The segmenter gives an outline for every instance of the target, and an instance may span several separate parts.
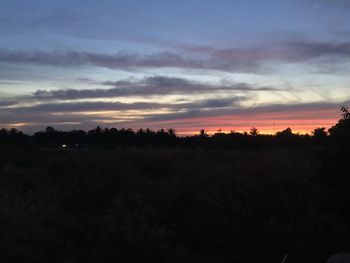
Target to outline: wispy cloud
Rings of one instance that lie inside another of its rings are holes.
[[[55,52],[31,51],[23,52],[0,50],[0,62],[21,63],[27,63],[43,65],[70,66],[93,66],[117,69],[129,69],[141,67],[154,67],[158,68],[169,67],[192,68],[203,68],[202,62],[183,58],[183,56],[173,53],[159,53],[150,55],[130,54],[121,53],[113,54],[103,54],[87,52],[82,51],[78,52],[73,51],[69,52]]]
[[[246,125],[262,126],[271,127],[273,123],[288,126],[304,125],[310,128],[320,125],[327,126],[334,124],[339,117],[339,109],[341,105],[349,105],[350,101],[334,103],[321,102],[317,103],[291,104],[277,104],[254,107],[242,107],[241,102],[248,98],[235,97],[237,98],[215,99],[201,100],[175,104],[141,103],[102,102],[68,103],[43,104],[27,107],[8,108],[0,112],[0,124],[7,126],[16,123],[33,123],[25,129],[35,130],[48,125],[54,125],[60,128],[90,128],[97,125],[107,126],[139,128],[146,127],[154,128],[167,127],[174,127],[181,131],[190,130],[194,131],[200,128],[224,128],[237,129]],[[166,109],[166,113],[159,110]]]
[[[149,116],[136,122],[129,122],[130,127],[140,127],[145,126],[153,128],[160,127],[181,127],[180,131],[184,133],[192,133],[203,128],[211,131],[215,131],[220,128],[227,131],[231,130],[246,131],[255,126],[265,133],[272,133],[289,127],[298,132],[310,132],[317,127],[329,127],[335,124],[340,116],[339,109],[341,105],[348,105],[350,101],[346,101],[341,103],[316,103],[294,104],[276,104],[265,106],[246,108],[241,107],[232,109],[217,109],[208,111],[202,110],[190,110],[185,112],[165,114],[154,116]]]
[[[225,122],[234,125],[234,120],[246,118],[247,122],[254,116],[255,121],[260,118],[259,123],[265,121],[269,123],[283,117],[281,113],[285,113],[291,122],[293,119],[313,121],[311,116],[316,119],[334,119],[341,104],[324,102],[300,104],[279,104],[251,107],[246,106],[254,99],[255,92],[279,91],[273,87],[257,87],[244,83],[235,83],[213,84],[194,81],[186,79],[163,76],[153,76],[135,80],[106,81],[98,84],[113,88],[101,89],[85,89],[77,90],[73,89],[59,90],[38,90],[30,95],[4,99],[0,100],[0,121],[1,125],[17,123],[36,123],[36,127],[41,127],[47,125],[72,125],[77,123],[82,127],[90,127],[94,125],[108,125],[122,127],[163,127],[167,125],[179,128],[197,123],[204,126],[206,118],[224,118]],[[167,103],[163,103],[154,99],[153,95],[165,96],[173,94],[190,95],[202,95],[197,98],[193,96],[187,100],[175,100]],[[132,103],[121,102],[120,99],[124,98],[135,99],[136,97],[140,98]]]
[[[322,62],[326,62],[339,63],[348,61],[350,54],[350,42],[326,42],[297,41],[291,42],[272,44],[268,46],[258,47],[238,47],[221,49],[210,47],[192,47],[186,46],[179,47],[182,51],[177,53],[173,52],[166,52],[147,55],[128,53],[104,54],[85,52],[52,52],[32,51],[22,52],[3,50],[0,51],[0,62],[19,63],[26,63],[44,65],[67,66],[93,66],[106,68],[126,70],[138,68],[159,68],[206,69],[234,72],[252,72],[261,73],[267,70],[266,63],[274,62],[283,63],[308,63],[313,62],[315,67],[322,67]]]
[[[199,94],[209,96],[217,95],[221,93],[227,97],[236,96],[237,92],[242,93],[276,91],[282,90],[274,87],[262,86],[255,86],[245,83],[227,82],[223,84],[215,84],[199,82],[186,79],[163,76],[153,76],[133,81],[128,80],[110,81],[106,81],[98,84],[113,88],[84,89],[67,89],[45,90],[37,90],[30,95],[14,97],[0,100],[0,107],[9,106],[13,106],[17,104],[30,103],[36,103],[88,99],[98,99],[125,98],[140,97],[145,98],[154,96],[181,95],[185,96]]]
[[[330,60],[331,59],[342,59],[345,61],[350,58],[350,42],[342,42],[338,43],[326,42],[298,41],[291,41],[289,42],[272,44],[265,46],[242,48],[227,48],[197,47],[182,47],[186,50],[194,53],[203,54],[218,60],[222,60],[226,63],[228,68],[238,65],[244,66],[248,68],[257,69],[262,66],[266,62],[295,63],[311,62],[311,60],[320,59]]]
[[[179,119],[184,119],[196,117],[213,117],[231,115],[235,115],[243,117],[247,115],[254,114],[260,115],[263,119],[265,114],[269,113],[273,113],[280,112],[278,113],[295,112],[308,112],[312,113],[315,117],[323,111],[331,111],[335,114],[338,114],[338,111],[342,105],[346,105],[350,104],[350,101],[347,101],[339,103],[329,103],[325,102],[313,103],[287,104],[276,104],[266,105],[255,107],[239,107],[227,109],[221,109],[206,111],[189,111],[181,113],[172,113],[162,114],[155,116],[151,116],[147,118],[154,121],[176,120]],[[325,117],[330,117],[323,115],[324,116],[319,115],[320,118]],[[297,117],[302,119],[302,116]],[[309,118],[306,115],[305,118]]]
[[[7,114],[34,113],[53,113],[76,112],[93,112],[116,111],[141,110],[150,110],[166,108],[172,110],[187,110],[213,108],[222,108],[236,106],[248,98],[244,96],[239,96],[235,97],[196,100],[191,102],[173,103],[142,102],[126,103],[116,101],[114,102],[71,102],[49,103],[42,103],[29,106],[22,106],[3,108],[0,114]]]
[[[153,103],[146,103],[142,102],[134,103],[108,102],[76,102],[78,103],[70,102],[63,102],[61,103],[42,103],[37,105],[31,106],[18,107],[8,108],[7,111],[12,113],[31,112],[41,112],[52,113],[59,112],[57,113],[66,112],[89,112],[110,111],[133,110],[138,110],[157,109],[165,107],[169,107],[165,104]]]
[[[3,108],[0,113],[0,124],[4,125],[18,122],[23,123],[33,122],[42,125],[46,125],[64,123],[86,123],[100,125],[105,122],[112,123],[116,123],[122,121],[125,123],[138,119],[142,119],[148,116],[152,116],[160,114],[164,109],[168,112],[191,112],[212,109],[236,107],[247,98],[243,97],[236,97],[234,98],[214,99],[196,100],[198,101],[169,104],[165,104],[153,102],[139,102],[133,103],[111,102],[85,102],[69,103],[65,102],[59,103],[43,103],[31,106],[23,106],[8,108]]]
[[[109,90],[113,93],[115,93],[121,96],[159,95],[176,94],[201,94],[217,92],[227,92],[242,91],[246,92],[251,91],[272,91],[278,90],[277,88],[265,86],[255,86],[245,83],[237,83],[216,84],[204,83],[196,81],[192,81],[180,78],[176,78],[161,76],[155,76],[146,78],[141,81],[133,83],[118,82],[105,82],[102,84],[109,86],[114,86],[115,88]]]

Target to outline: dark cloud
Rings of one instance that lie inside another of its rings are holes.
[[[158,109],[168,106],[164,104],[152,103],[145,103],[141,102],[137,103],[132,103],[110,102],[79,102],[77,103],[67,102],[64,103],[43,103],[35,106],[17,107],[8,109],[6,110],[12,113],[29,112],[46,112],[50,113],[57,112],[83,112],[87,111],[89,112],[94,111],[98,112],[99,111],[108,111],[131,110],[135,110]]]
[[[245,122],[254,124],[254,120],[264,121],[268,123],[281,120],[290,121],[303,119],[313,121],[316,119],[335,120],[340,116],[339,108],[343,105],[349,105],[350,101],[346,101],[339,103],[328,103],[324,102],[316,103],[294,104],[278,104],[255,107],[243,107],[239,104],[247,98],[215,99],[201,100],[191,103],[169,104],[166,105],[154,103],[84,103],[68,104],[70,103],[45,104],[28,107],[15,108],[2,110],[0,113],[0,121],[1,125],[10,126],[11,123],[29,123],[24,126],[24,130],[33,131],[49,125],[53,125],[59,128],[74,129],[72,128],[87,129],[98,125],[122,128],[133,128],[150,127],[154,128],[167,127],[184,128],[192,125],[195,129],[200,128],[205,128],[206,118],[214,118],[218,117],[228,125],[234,127],[234,121],[230,120],[235,116]],[[124,117],[116,115],[94,114],[84,114],[84,112],[96,111],[118,110],[152,110],[148,115]],[[170,113],[162,114],[156,112],[157,108],[161,108],[166,106],[170,111]],[[206,125],[209,127],[214,125],[213,120]],[[58,112],[62,114],[55,114]]]
[[[102,118],[100,112],[107,111],[115,111],[138,110],[149,110],[163,108],[165,105],[154,103],[130,103],[130,104],[118,102],[81,102],[79,103],[44,103],[37,105],[2,109],[0,113],[0,124],[13,123],[26,123],[28,122],[40,124],[61,123],[66,123],[77,122],[82,123],[86,122],[101,123],[104,121],[118,121],[118,115],[112,116],[104,114]],[[83,114],[85,113],[91,113],[89,114]]]
[[[94,66],[115,69],[156,68],[166,68],[173,67],[187,69],[208,69],[235,72],[251,72],[262,73],[269,70],[265,63],[277,61],[284,63],[296,62],[300,63],[321,58],[327,58],[348,59],[350,56],[350,42],[325,42],[297,41],[280,44],[273,44],[269,46],[259,47],[235,48],[219,49],[208,47],[181,47],[184,52],[176,53],[167,52],[148,55],[119,53],[114,55],[83,52],[13,52],[2,50],[0,52],[0,62],[21,63],[27,63],[44,65],[67,66]]]
[[[3,108],[0,114],[0,123],[31,122],[49,123],[66,122],[89,121],[94,120],[98,115],[101,120],[118,120],[118,114],[111,118],[109,115],[105,117],[104,111],[120,111],[125,112],[130,110],[135,111],[150,111],[150,114],[154,114],[157,115],[157,110],[166,109],[173,112],[180,111],[199,111],[203,109],[213,109],[237,106],[241,102],[245,100],[245,97],[236,97],[232,98],[199,100],[192,102],[169,104],[150,102],[122,103],[123,102],[98,102],[58,103],[46,103],[30,106]],[[136,113],[135,117],[141,118]],[[84,113],[90,113],[88,115]]]
[[[295,62],[305,61],[318,58],[325,57],[325,58],[336,57],[337,59],[342,58],[346,59],[350,58],[350,42],[336,43],[319,43],[309,42],[311,43],[306,42],[294,43],[290,43],[284,47],[281,48],[281,53],[277,54],[277,58],[288,61]]]
[[[203,68],[203,64],[199,61],[186,59],[182,56],[178,54],[168,53],[167,52],[149,55],[129,54],[120,53],[112,55],[84,52],[45,52],[41,51],[31,52],[19,52],[0,50],[0,62],[21,63],[27,63],[43,65],[68,66],[93,66],[117,69],[129,69],[143,67],[147,68],[150,67],[160,68],[167,67],[190,68]]]
[[[15,105],[19,102],[17,99],[9,98],[8,99],[4,98],[2,99],[0,99],[0,108],[3,107]]]
[[[199,106],[202,108],[222,108],[231,106],[235,103],[239,102],[245,99],[246,98],[241,97],[237,97],[235,98],[215,99],[206,100],[199,103]]]
[[[270,87],[255,87],[246,83],[218,84],[213,84],[197,82],[184,79],[161,76],[155,76],[132,82],[124,80],[120,81],[109,81],[101,83],[106,86],[111,86],[114,88],[106,89],[78,89],[44,90],[38,90],[29,96],[19,98],[24,101],[33,101],[37,100],[41,101],[50,100],[67,100],[101,98],[111,98],[139,96],[143,97],[148,96],[162,95],[181,94],[185,95],[194,94],[206,94],[211,95],[220,92],[225,92],[225,94],[233,93],[237,91],[247,92],[262,91],[277,91],[281,89]]]
[[[43,103],[31,106],[23,106],[7,108],[3,108],[1,114],[5,113],[15,114],[26,113],[30,112],[33,113],[42,112],[51,113],[74,112],[88,112],[111,111],[141,110],[146,110],[159,109],[166,108],[176,110],[180,109],[184,109],[219,108],[228,107],[243,101],[247,99],[246,97],[233,97],[235,98],[212,99],[200,100],[192,102],[180,103],[173,104],[169,103],[143,102],[128,103],[116,102],[78,102],[74,103],[70,102],[56,103]]]
[[[201,94],[217,92],[248,91],[265,91],[278,90],[271,87],[254,87],[250,85],[245,83],[222,84],[214,84],[195,82],[183,79],[177,78],[172,78],[160,76],[156,77],[145,78],[142,82],[127,85],[126,87],[121,86],[119,82],[106,82],[102,84],[107,85],[113,86],[116,88],[108,90],[116,96],[138,96],[157,95],[180,94]]]
[[[205,47],[197,47],[187,48],[190,52],[208,54],[208,55],[217,59],[222,59],[228,63],[232,63],[233,66],[235,62],[248,66],[255,67],[260,67],[262,62],[274,61],[289,62],[302,62],[323,57],[350,58],[350,42],[335,43],[313,42],[309,42],[305,41],[301,42],[291,42],[280,44],[274,44],[269,46],[248,48],[234,48],[220,49]]]
[[[193,84],[193,82],[185,79],[172,77],[160,76],[152,76],[154,77],[149,77],[145,79],[144,80],[145,84],[153,86],[158,86],[173,87],[184,86],[188,86]]]
[[[161,114],[153,116],[146,117],[147,120],[152,121],[175,121],[179,119],[188,119],[200,117],[200,118],[211,117],[225,116],[234,115],[244,117],[253,114],[257,114],[263,116],[269,113],[295,113],[300,120],[301,115],[296,113],[311,112],[315,112],[315,117],[320,112],[321,112],[319,117],[320,119],[328,117],[322,112],[327,111],[337,112],[341,106],[346,105],[350,105],[350,101],[345,101],[340,103],[330,103],[326,102],[312,103],[288,104],[275,104],[263,106],[253,107],[236,107],[212,110],[198,110],[200,109],[189,110],[185,112],[175,113]],[[306,120],[309,117],[305,116]],[[289,115],[288,118],[292,118]]]

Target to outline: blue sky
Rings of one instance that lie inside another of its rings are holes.
[[[337,120],[340,106],[349,104],[350,36],[350,2],[345,0],[291,0],[213,1],[205,0],[169,1],[165,0],[131,1],[122,0],[86,1],[1,0],[0,8],[0,127],[16,127],[31,132],[51,124],[60,129],[92,128],[97,125],[112,127],[151,128],[175,128],[181,133],[190,133],[202,128],[213,130],[217,129],[242,131],[254,126],[266,133],[289,125],[298,132],[307,132],[318,126],[330,126]]]

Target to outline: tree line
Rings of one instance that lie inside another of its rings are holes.
[[[327,131],[325,127],[320,127],[313,130],[311,135],[305,134],[293,133],[292,129],[288,128],[273,135],[260,134],[256,127],[252,127],[249,132],[242,133],[233,131],[229,133],[225,133],[220,130],[210,136],[206,130],[202,129],[195,135],[183,137],[177,135],[175,129],[160,129],[156,131],[149,129],[141,129],[135,130],[131,129],[103,128],[99,126],[88,131],[81,130],[61,131],[49,126],[43,131],[36,132],[32,135],[28,135],[14,128],[10,129],[0,129],[0,142],[4,144],[55,146],[64,146],[70,148],[90,147],[95,145],[116,146],[177,146],[198,147],[202,146],[207,147],[230,148],[261,148],[272,146],[294,147],[298,146],[317,145],[328,145],[329,143],[342,142],[348,138],[350,117],[349,111],[347,107],[341,107],[342,118],[332,127]]]

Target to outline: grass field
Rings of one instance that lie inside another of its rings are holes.
[[[236,150],[136,147],[104,149],[17,148],[13,147],[1,150],[0,183],[0,256],[10,262],[280,262],[286,253],[290,262],[324,262],[330,254],[346,249],[348,243],[349,223],[347,214],[339,209],[336,191],[315,181],[322,166],[322,150],[276,148],[272,149],[243,151]]]

